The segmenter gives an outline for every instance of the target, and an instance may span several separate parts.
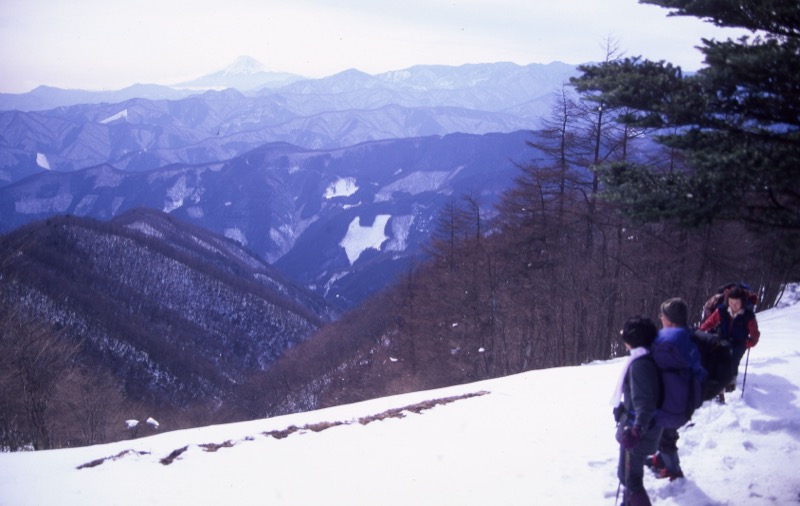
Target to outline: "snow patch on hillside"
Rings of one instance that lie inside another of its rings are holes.
[[[352,195],[358,191],[358,187],[355,178],[350,177],[346,178],[340,178],[329,185],[324,194],[324,198],[329,199],[337,197],[344,197]]]
[[[329,294],[335,283],[344,278],[350,273],[346,271],[342,272],[336,273],[331,276],[325,284],[324,293],[326,297]]]
[[[46,214],[44,213],[56,214],[65,213],[73,201],[73,196],[69,193],[59,193],[50,198],[31,198],[15,201],[15,212],[22,214]]]
[[[398,192],[405,192],[414,195],[429,191],[438,191],[452,177],[451,172],[443,171],[422,172],[418,171],[411,174],[380,189],[375,198],[376,202],[392,201],[393,193]]]
[[[408,237],[415,218],[413,215],[405,215],[392,218],[391,223],[392,237],[386,245],[386,251],[405,251],[408,246]]]
[[[112,215],[117,215],[120,207],[124,201],[124,197],[115,197],[112,202]]]
[[[237,227],[230,228],[226,228],[224,232],[224,236],[237,242],[243,246],[247,246],[247,239],[245,234]]]
[[[187,178],[184,176],[180,176],[176,181],[167,191],[163,212],[168,213],[184,205],[185,200],[189,199],[195,204],[199,202],[202,191],[201,189],[195,189],[187,184]]]
[[[99,195],[95,194],[87,194],[75,207],[74,214],[78,216],[84,216],[89,214],[93,208],[99,197]]]
[[[125,109],[121,111],[100,121],[101,124],[107,124],[116,120],[129,117],[128,116],[128,109]]]
[[[153,237],[159,238],[163,237],[163,233],[152,226],[148,223],[141,221],[137,221],[127,225],[127,228],[138,231],[146,235]]]
[[[118,186],[125,180],[125,174],[115,171],[109,167],[103,167],[96,171],[94,178],[94,188],[100,188],[104,187],[109,188],[113,188]]]
[[[37,153],[36,158],[36,162],[38,166],[44,169],[48,170],[52,170],[48,160],[45,154],[41,153]]]
[[[392,215],[378,215],[371,226],[362,226],[360,217],[355,218],[350,224],[347,232],[345,236],[339,244],[344,248],[351,266],[356,261],[365,250],[372,249],[381,250],[381,246],[388,238],[385,233],[385,228]]]
[[[283,224],[277,228],[270,229],[269,234],[270,239],[276,244],[278,250],[270,250],[265,257],[268,263],[273,263],[279,259],[290,250],[294,247],[297,238],[301,236],[306,229],[318,219],[318,216],[313,216],[308,219],[295,221]]]
[[[272,254],[267,253],[265,258],[269,263],[273,263],[290,250],[294,244],[296,237],[291,227],[287,224],[284,224],[277,228],[271,228],[269,231],[269,237],[274,242],[277,247],[277,251]]]

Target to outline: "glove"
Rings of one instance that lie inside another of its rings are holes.
[[[747,349],[754,347],[755,347],[758,342],[759,338],[748,337],[748,338],[745,343]]]
[[[629,450],[637,446],[640,442],[643,436],[643,432],[641,428],[637,426],[633,426],[631,427],[626,427],[623,431],[620,439],[620,443],[625,450]]]

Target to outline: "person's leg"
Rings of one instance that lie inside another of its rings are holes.
[[[631,493],[627,499],[627,503],[623,503],[627,506],[651,506],[651,502],[647,493],[644,489],[640,491]]]
[[[642,452],[637,451],[638,447],[628,450],[620,445],[619,459],[618,464],[618,477],[620,482],[626,488],[626,498],[632,492],[639,490],[644,490],[643,481],[643,469],[645,454],[643,457]]]
[[[662,435],[662,429],[659,427],[653,427],[646,432],[637,446],[630,450],[628,487],[630,491],[644,490],[643,481],[645,462],[657,449]]]
[[[645,460],[657,449],[662,432],[661,428],[654,427],[647,431],[638,445],[630,450],[626,456],[623,449],[621,449],[621,457],[622,467],[625,477],[623,484],[626,488],[626,504],[633,506],[646,506],[651,504],[643,483]]]
[[[673,479],[683,477],[683,473],[680,466],[680,460],[678,454],[677,442],[679,438],[678,429],[664,429],[658,445],[658,449],[660,457],[664,465],[665,473],[662,473],[662,477]]]

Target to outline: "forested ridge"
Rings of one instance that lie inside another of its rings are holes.
[[[109,222],[65,216],[30,225],[0,238],[0,314],[2,355],[0,373],[0,444],[12,450],[30,444],[37,449],[99,442],[126,436],[121,418],[165,417],[172,428],[192,426],[200,419],[207,422],[240,419],[243,415],[231,390],[251,373],[268,367],[283,351],[309,335],[336,315],[321,299],[285,280],[278,272],[230,240],[193,227],[156,211],[142,209],[130,212]]]

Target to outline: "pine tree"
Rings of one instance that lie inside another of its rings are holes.
[[[608,164],[599,169],[605,197],[618,203],[625,214],[643,222],[673,219],[685,225],[702,225],[717,220],[736,221],[783,230],[800,231],[800,3],[775,0],[641,0],[672,10],[671,15],[695,16],[721,27],[743,28],[753,31],[753,35],[725,41],[703,39],[700,51],[705,55],[705,66],[694,75],[685,75],[680,68],[664,62],[653,62],[636,57],[579,67],[583,74],[571,82],[580,92],[597,94],[605,104],[631,109],[620,120],[633,126],[658,129],[657,140],[674,154],[658,165],[631,162]]]

